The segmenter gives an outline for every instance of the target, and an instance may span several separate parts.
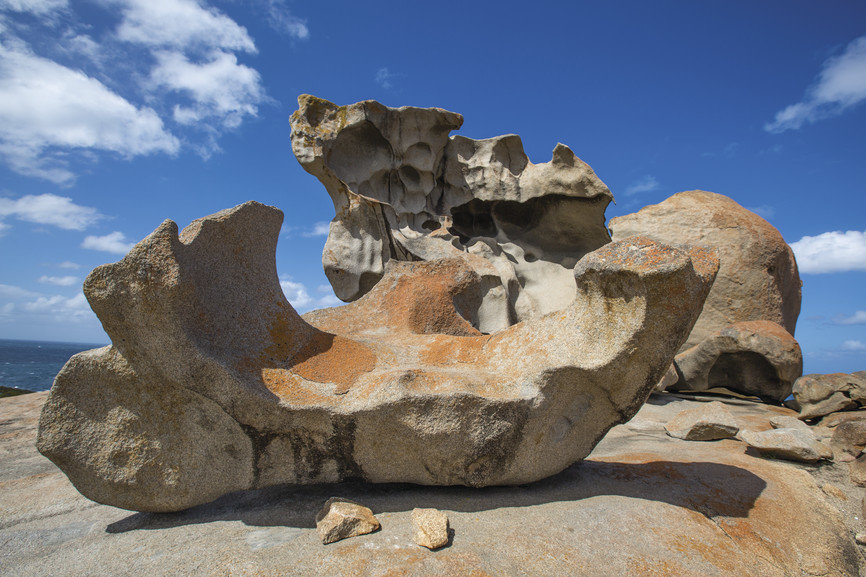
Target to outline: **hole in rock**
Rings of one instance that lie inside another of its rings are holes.
[[[767,392],[780,387],[781,382],[774,368],[766,358],[758,353],[751,351],[744,351],[733,353],[726,353],[719,356],[709,372],[708,381],[710,387],[723,387],[751,393],[763,397]]]
[[[422,228],[430,231],[434,231],[440,229],[440,222],[431,219],[426,221],[422,224]]]

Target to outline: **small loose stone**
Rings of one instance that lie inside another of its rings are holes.
[[[413,541],[417,544],[432,550],[440,548],[448,544],[449,538],[449,521],[447,516],[444,512],[431,508],[422,509],[418,508],[412,510],[412,518],[414,530]]]

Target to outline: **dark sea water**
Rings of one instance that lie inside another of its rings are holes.
[[[63,343],[53,342],[8,340],[0,339],[0,386],[19,388],[34,391],[42,391],[50,389],[56,375],[71,356],[79,352],[104,346],[97,344]]]

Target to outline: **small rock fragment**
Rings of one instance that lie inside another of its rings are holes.
[[[812,432],[811,428],[807,424],[796,417],[790,416],[773,416],[769,422],[773,429],[778,429],[789,428],[800,429],[805,431]]]
[[[818,441],[812,432],[793,428],[783,428],[767,431],[757,432],[745,430],[739,433],[739,438],[758,451],[764,456],[789,460],[812,463],[822,460],[829,460],[833,458],[832,450]]]
[[[705,441],[732,438],[738,433],[739,427],[736,420],[721,402],[715,401],[702,406],[684,410],[678,414],[664,426],[669,436],[692,441]]]
[[[414,530],[413,540],[417,544],[432,550],[440,548],[446,545],[449,540],[449,521],[447,516],[444,512],[431,508],[415,508],[412,512],[412,518]]]
[[[381,525],[370,509],[359,504],[348,500],[334,497],[328,500],[316,517],[317,532],[323,543],[327,544],[351,537],[371,533],[379,529]]]
[[[866,532],[860,532],[855,535],[855,540],[858,544],[862,545],[866,545]]]
[[[847,500],[847,495],[841,489],[834,485],[829,483],[826,483],[821,487],[823,492],[829,496],[839,499],[843,500]]]

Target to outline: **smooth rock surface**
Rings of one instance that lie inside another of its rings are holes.
[[[720,270],[700,317],[681,352],[699,344],[712,335],[735,323],[746,321],[773,321],[793,336],[801,304],[801,283],[793,253],[777,229],[765,220],[724,195],[698,190],[676,193],[661,203],[643,208],[639,212],[611,219],[610,223],[613,239],[620,240],[633,235],[645,236],[667,244],[686,243],[709,248],[720,257]]]
[[[213,503],[173,514],[135,513],[93,503],[79,494],[60,470],[34,450],[36,423],[45,392],[0,401],[0,573],[22,577],[110,575],[116,577],[148,575],[214,577],[308,577],[500,575],[595,577],[599,575],[675,575],[683,577],[750,575],[785,577],[804,574],[843,577],[862,575],[862,554],[852,538],[860,527],[862,489],[851,486],[846,469],[831,463],[819,468],[749,456],[740,442],[688,443],[668,437],[661,425],[696,402],[655,394],[630,423],[613,428],[588,458],[556,476],[530,485],[479,489],[391,484],[346,483],[339,485],[280,486],[231,494]],[[335,493],[373,508],[384,529],[323,547],[312,520],[324,501]],[[456,534],[452,545],[434,552],[413,544],[411,511],[418,506],[445,511]],[[769,428],[768,416],[795,414],[782,408],[733,400],[725,404],[735,417],[755,429]],[[831,481],[847,493],[847,500],[825,495],[820,486]],[[638,433],[630,427],[642,422]]]
[[[723,388],[775,402],[781,402],[791,394],[793,383],[802,373],[802,353],[798,343],[784,328],[772,321],[740,321],[708,336],[698,344],[678,354],[674,360],[680,376],[676,383],[667,387],[673,390],[704,391],[711,388]]]
[[[770,419],[770,425],[775,429],[790,428],[799,429],[810,432],[813,430],[807,424],[796,417],[788,416],[777,416]]]
[[[736,420],[721,402],[711,402],[698,407],[685,410],[677,415],[664,426],[669,436],[690,441],[710,441],[735,437],[739,430],[739,426]]]
[[[412,510],[413,536],[413,540],[417,545],[425,547],[432,550],[438,549],[448,544],[449,540],[449,523],[447,514],[436,509],[428,508],[417,508]]]
[[[59,373],[42,412],[37,448],[61,468],[84,495],[98,502],[141,511],[176,511],[212,500],[228,492],[285,483],[301,484],[355,480],[477,486],[527,483],[555,474],[586,455],[611,427],[632,417],[644,402],[696,320],[719,264],[703,249],[672,249],[641,238],[608,244],[584,257],[573,271],[574,301],[564,309],[483,336],[469,321],[484,297],[484,281],[461,259],[415,262],[389,261],[385,276],[368,295],[347,306],[299,316],[284,297],[273,260],[282,218],[280,210],[252,202],[195,221],[181,232],[168,220],[119,262],[96,268],[85,281],[84,293],[111,338],[112,346],[75,355]]]
[[[323,253],[323,267],[337,297],[350,302],[367,293],[384,275],[388,261],[426,261],[459,257],[481,278],[482,294],[481,306],[470,322],[483,333],[492,333],[517,322],[565,308],[574,299],[573,267],[584,255],[610,242],[603,212],[613,197],[605,183],[566,146],[557,143],[550,163],[531,164],[517,134],[478,140],[448,134],[462,125],[463,116],[437,108],[390,108],[370,100],[343,107],[309,95],[299,97],[299,108],[291,117],[293,152],[303,168],[320,180],[334,203],[335,213]]]
[[[866,405],[866,373],[860,372],[851,374],[840,373],[803,375],[795,381],[792,392],[795,399],[800,405],[800,419],[812,419],[840,411],[859,409]]]
[[[738,437],[763,455],[770,457],[810,463],[833,458],[832,450],[818,441],[812,433],[799,428],[782,428],[769,431],[756,432],[747,430],[741,430]]]
[[[368,534],[380,529],[381,525],[370,509],[359,504],[348,500],[334,497],[328,500],[316,517],[316,531],[323,544],[328,544],[352,537]]]

